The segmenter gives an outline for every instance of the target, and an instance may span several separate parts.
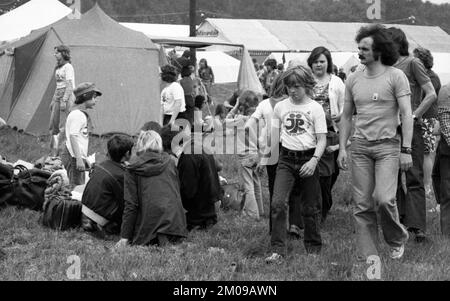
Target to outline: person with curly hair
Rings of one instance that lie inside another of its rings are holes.
[[[272,124],[272,138],[279,137],[279,141],[270,141],[274,143],[281,141],[281,148],[276,173],[271,210],[272,220],[271,242],[272,254],[265,259],[267,263],[279,262],[287,253],[287,247],[286,243],[287,233],[286,228],[288,197],[291,193],[297,193],[300,197],[296,199],[301,202],[301,212],[304,224],[304,245],[307,253],[320,253],[322,242],[319,225],[320,221],[320,189],[318,164],[325,149],[327,128],[324,110],[320,104],[311,99],[313,89],[316,83],[310,69],[300,66],[287,70],[283,75],[283,81],[287,89],[289,97],[277,103],[274,109]],[[291,191],[296,181],[298,186],[296,190]]]
[[[348,167],[347,144],[353,125],[352,118],[356,108],[356,118],[351,147],[352,175],[352,198],[355,203],[354,214],[357,236],[358,258],[364,260],[368,257],[374,255],[378,256],[378,225],[377,212],[380,217],[380,223],[384,238],[390,249],[390,257],[397,260],[404,255],[404,247],[408,239],[408,232],[400,223],[396,199],[396,195],[399,165],[404,172],[412,166],[411,150],[412,122],[410,96],[410,90],[407,77],[401,70],[393,67],[398,57],[394,43],[391,37],[384,26],[376,24],[360,28],[355,40],[358,44],[359,57],[365,68],[352,73],[346,81],[346,88],[344,108],[340,123],[338,166],[345,171]],[[399,112],[401,116],[401,128],[403,139],[399,136]]]
[[[424,144],[424,162],[423,166],[424,174],[424,184],[426,196],[431,195],[431,175],[436,153],[436,150],[439,136],[435,135],[435,129],[439,127],[438,116],[438,105],[436,101],[431,106],[424,114],[422,118],[423,124],[422,124]],[[437,74],[432,70],[433,64],[433,57],[430,51],[422,47],[417,47],[413,52],[414,56],[421,60],[431,81],[437,96],[438,95],[441,87],[441,82]]]
[[[161,105],[163,125],[173,125],[177,119],[185,118],[183,112],[186,112],[185,93],[182,86],[177,82],[178,76],[177,70],[174,66],[170,65],[166,65],[161,68],[161,79],[166,85],[161,93]]]

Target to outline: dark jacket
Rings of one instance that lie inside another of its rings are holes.
[[[179,157],[178,168],[181,185],[181,194],[183,206],[187,211],[187,219],[188,229],[197,226],[208,226],[217,222],[217,215],[215,209],[215,204],[219,199],[220,185],[214,157],[208,154],[183,154]]]
[[[186,237],[187,233],[185,211],[183,208],[180,195],[178,173],[175,164],[168,154],[147,151],[134,159],[128,167],[128,171],[125,176],[125,185],[124,189],[125,203],[121,233],[121,237],[129,239],[132,244],[143,245],[148,245],[160,234],[178,237]]]
[[[117,223],[119,228],[121,224],[124,204],[124,177],[126,170],[122,165],[111,160],[106,160],[95,167],[85,188],[82,198],[82,204],[111,222]]]

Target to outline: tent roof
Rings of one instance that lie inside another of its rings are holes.
[[[155,43],[165,45],[198,48],[202,48],[214,45],[228,46],[235,47],[239,47],[243,48],[245,46],[242,44],[234,44],[230,42],[224,40],[217,37],[157,37],[149,36],[151,40]]]
[[[198,35],[215,35],[232,43],[244,44],[249,50],[258,51],[268,51],[272,52],[281,51],[310,51],[317,46],[320,45],[327,47],[330,51],[341,51],[345,52],[356,51],[356,44],[354,40],[356,34],[359,28],[367,23],[323,22],[299,21],[260,20],[207,18],[197,29]],[[419,45],[428,49],[433,52],[450,52],[450,36],[438,26],[421,26],[397,24],[387,24],[388,27],[394,26],[402,29],[406,34],[412,50]]]
[[[0,41],[10,41],[18,39],[29,34],[33,30],[49,25],[63,18],[72,13],[72,10],[57,0],[32,0],[7,13],[0,16],[0,28],[3,28],[0,32]]]
[[[130,29],[141,32],[148,36],[176,37],[188,37],[190,33],[189,25],[160,24],[138,23],[127,23],[118,23]]]
[[[141,33],[127,28],[121,25],[112,19],[96,4],[91,10],[82,15],[80,19],[69,20],[55,24],[52,28],[64,44],[71,46],[101,46],[108,47],[150,49],[158,49],[155,45]]]

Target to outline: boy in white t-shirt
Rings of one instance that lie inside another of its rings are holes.
[[[272,123],[273,138],[278,136],[276,131],[280,131],[281,148],[279,158],[274,187],[272,206],[272,220],[271,243],[273,251],[272,255],[265,259],[269,263],[278,261],[287,254],[286,245],[287,231],[286,226],[288,199],[296,180],[299,186],[293,192],[299,193],[301,204],[305,230],[304,235],[304,243],[307,253],[319,253],[322,245],[319,226],[320,222],[320,211],[321,193],[319,179],[318,163],[325,149],[327,128],[324,110],[321,105],[314,101],[309,97],[315,82],[310,70],[302,66],[287,70],[283,75],[283,80],[288,89],[289,97],[275,105]]]
[[[103,95],[100,91],[96,89],[95,84],[87,82],[81,84],[73,91],[76,98],[74,107],[67,118],[65,127],[66,141],[66,147],[61,157],[64,166],[67,172],[71,186],[81,185],[85,183],[85,174],[86,166],[90,164],[87,162],[89,137],[90,120],[87,111],[95,106],[97,96]]]

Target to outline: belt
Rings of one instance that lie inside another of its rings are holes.
[[[298,158],[306,156],[312,156],[314,153],[315,152],[315,148],[302,151],[296,151],[290,150],[284,147],[281,147],[281,153],[286,156]]]

